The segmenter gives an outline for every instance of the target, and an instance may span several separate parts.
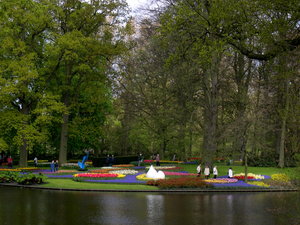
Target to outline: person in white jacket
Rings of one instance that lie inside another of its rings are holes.
[[[233,178],[233,172],[232,168],[229,168],[228,173],[228,178]]]
[[[204,173],[206,179],[208,179],[210,175],[210,170],[208,166],[205,166]]]
[[[197,177],[200,177],[201,176],[202,168],[201,170],[201,165],[200,163],[197,167],[197,175],[198,173]]]
[[[217,178],[218,173],[217,166],[214,166],[213,168],[213,172],[214,178]]]

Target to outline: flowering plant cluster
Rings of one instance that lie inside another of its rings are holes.
[[[250,181],[252,182],[248,182],[248,184],[259,186],[264,187],[270,187],[270,185],[265,183],[261,181]]]
[[[110,171],[114,171],[122,169],[120,168],[110,168],[112,167],[104,169],[102,168],[103,169],[98,169],[90,170],[91,173],[109,173]]]
[[[247,179],[264,179],[264,176],[263,175],[259,175],[251,173],[247,173]],[[235,174],[234,178],[241,180],[245,179],[245,173],[238,173],[240,174]]]
[[[12,169],[0,168],[0,172],[4,171],[7,172],[19,172],[22,170],[18,169]]]
[[[285,174],[273,174],[271,177],[272,180],[280,182],[286,182],[286,183],[290,181],[290,178]]]
[[[135,165],[129,164],[121,164],[119,165],[112,165],[112,167],[123,167],[121,168],[126,167],[132,167]]]
[[[134,175],[138,173],[138,171],[134,170],[127,169],[123,170],[119,170],[109,171],[108,173],[122,174],[125,175]]]
[[[198,175],[193,173],[179,172],[175,172],[165,171],[164,173],[165,175],[174,176],[193,176]]]
[[[201,179],[194,177],[181,177],[179,178],[166,179],[158,180],[153,180],[147,181],[146,185],[157,186],[160,188],[165,188],[169,189],[174,188],[207,188],[212,186]]]
[[[175,166],[152,166],[157,170],[170,170],[168,169],[172,170],[175,169],[179,169],[179,167]],[[147,167],[146,168],[146,169],[150,169],[150,166],[149,166]]]
[[[235,183],[239,180],[238,179],[228,178],[214,178],[212,179],[204,179],[205,182],[210,183],[224,183],[222,184],[227,183]]]
[[[239,180],[245,180],[245,176],[240,175],[242,176],[236,176],[236,175],[233,177]],[[251,180],[249,179],[254,179],[254,177],[252,176],[247,176],[247,179]]]
[[[44,163],[48,162],[48,160],[38,160],[38,163]],[[34,160],[29,160],[26,162],[30,163],[34,163]]]
[[[74,174],[73,177],[80,177],[95,178],[121,178],[125,177],[125,175],[119,174],[102,173],[101,173],[82,173],[78,174]]]
[[[137,176],[136,175],[136,179],[141,180],[152,180],[155,178],[150,178],[146,177],[146,176],[145,172],[144,174],[141,174]]]

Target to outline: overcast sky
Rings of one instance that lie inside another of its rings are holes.
[[[127,1],[129,5],[131,9],[132,7],[132,10],[135,10],[139,8],[139,7],[144,5],[148,3],[149,2],[151,1],[149,0],[127,0]]]

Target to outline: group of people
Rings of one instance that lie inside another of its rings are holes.
[[[115,159],[114,155],[112,155],[108,154],[106,158],[106,162],[105,162],[107,166],[111,167],[114,163],[115,165]]]
[[[205,179],[208,179],[210,176],[210,169],[207,164],[204,169],[204,175]],[[200,163],[197,167],[197,177],[200,177],[202,173],[202,170],[201,165]],[[214,166],[213,169],[213,177],[216,178],[217,178],[218,174],[217,166]],[[233,178],[233,171],[231,167],[230,167],[228,171],[228,178]]]
[[[52,160],[51,164],[50,165],[51,172],[55,172],[58,171],[58,160]]]
[[[10,155],[6,155],[4,151],[3,150],[0,154],[0,166],[3,164],[9,166],[7,167],[12,168],[13,164],[13,160],[11,156]]]

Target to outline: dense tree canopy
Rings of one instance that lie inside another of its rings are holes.
[[[192,156],[202,157],[204,163],[211,164],[218,157],[247,160],[251,164],[289,166],[295,165],[300,149],[299,131],[300,123],[300,78],[299,74],[300,16],[300,2],[296,0],[283,1],[257,0],[171,0],[161,1],[156,9],[148,11],[149,16],[143,19],[130,19],[125,2],[117,0],[94,0],[90,1],[70,0],[3,0],[0,4],[0,149],[20,158],[20,165],[26,165],[28,154],[44,157],[58,157],[62,164],[70,157],[77,157],[86,149],[93,149],[95,155],[112,154],[136,154],[141,152],[149,156],[156,153],[169,160],[175,152],[182,161]]]

